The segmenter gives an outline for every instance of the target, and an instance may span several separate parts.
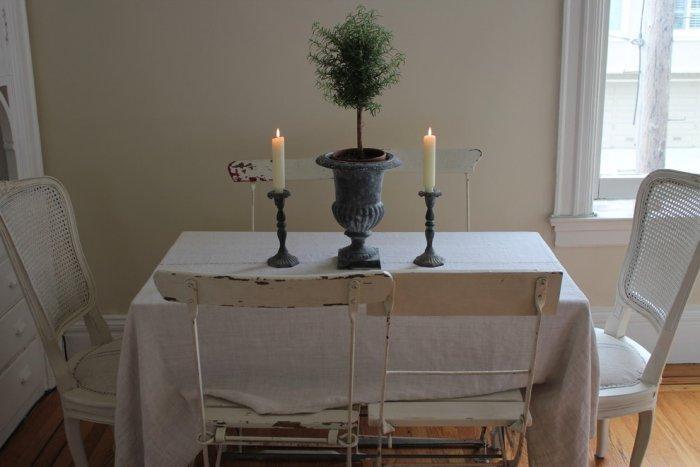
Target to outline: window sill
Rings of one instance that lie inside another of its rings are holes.
[[[628,244],[631,230],[634,207],[634,200],[595,200],[593,206],[596,216],[581,217],[559,216],[551,216],[550,222],[555,232],[555,247],[587,247],[610,246],[624,246]]]

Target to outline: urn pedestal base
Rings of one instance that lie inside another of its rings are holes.
[[[381,265],[379,251],[378,247],[367,246],[363,243],[368,236],[370,232],[356,233],[345,232],[347,236],[351,237],[351,244],[338,250],[337,265],[338,269],[350,270],[357,269],[380,269]]]

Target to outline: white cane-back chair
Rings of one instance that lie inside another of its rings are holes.
[[[382,304],[388,313],[393,303],[393,279],[389,273],[380,271],[318,276],[295,275],[262,277],[208,275],[183,272],[157,271],[154,276],[155,284],[164,299],[187,304],[192,321],[201,426],[201,431],[198,440],[203,446],[204,463],[208,466],[207,445],[218,445],[217,465],[221,459],[221,446],[226,445],[277,445],[325,447],[340,447],[346,450],[347,466],[351,465],[353,448],[359,443],[359,409],[353,401],[355,360],[356,315],[361,304]],[[291,308],[348,305],[350,345],[348,351],[348,400],[346,409],[327,410],[314,414],[284,415],[258,415],[250,409],[229,404],[214,403],[207,400],[204,376],[202,372],[198,326],[199,305],[257,308]],[[291,426],[329,430],[326,438],[296,438],[285,436],[270,437],[227,435],[227,428],[273,428]]]
[[[446,173],[463,174],[465,178],[465,230],[470,231],[470,178],[474,171],[477,163],[482,156],[482,151],[477,149],[437,149],[436,156],[436,173]],[[272,182],[272,162],[268,159],[233,160],[228,166],[228,173],[234,183],[249,183],[251,190],[250,206],[251,212],[251,230],[255,232],[255,191],[258,182]],[[333,179],[332,171],[317,165],[314,158],[286,159],[286,180],[318,180]],[[392,170],[397,172],[412,173],[422,173],[422,151],[418,149],[390,149],[386,151],[395,155],[402,161],[402,165]]]
[[[637,195],[632,232],[624,263],[619,277],[614,310],[608,319],[604,330],[596,329],[601,370],[601,385],[599,393],[597,445],[596,457],[605,457],[609,442],[609,419],[637,413],[639,422],[630,465],[640,466],[650,438],[661,375],[677,328],[700,265],[700,175],[670,170],[658,170],[651,173],[643,180]],[[633,311],[647,319],[658,333],[658,339],[651,353],[625,334],[627,325]]]
[[[382,459],[383,435],[391,434],[395,427],[420,426],[448,426],[493,427],[503,433],[506,429],[517,432],[518,436],[513,460],[507,460],[503,443],[504,465],[516,465],[521,455],[526,432],[530,419],[529,413],[541,322],[543,315],[554,315],[557,309],[563,273],[559,271],[549,272],[454,272],[408,273],[396,275],[395,304],[388,314],[386,323],[385,368],[383,373],[381,401],[377,404],[370,404],[368,408],[369,424],[380,426],[380,437],[378,445],[380,464]],[[517,368],[485,368],[481,370],[443,369],[404,370],[389,368],[390,323],[392,316],[532,316],[534,321],[528,365]],[[519,389],[483,396],[433,401],[385,401],[387,384],[392,385],[392,377],[401,375],[472,377],[486,378],[498,375],[522,375],[524,379],[524,393]],[[433,290],[440,290],[441,294],[435,294]],[[501,436],[501,442],[509,436]]]
[[[113,340],[106,324],[96,305],[94,283],[80,244],[71,202],[63,186],[54,178],[42,177],[18,181],[0,182],[0,232],[35,323],[50,365],[54,373],[62,405],[67,442],[76,465],[82,467],[88,464],[80,432],[79,421],[84,420],[113,425],[116,402],[116,378],[120,349],[120,340]],[[84,319],[93,346],[66,361],[60,345],[61,338],[67,329],[80,318]]]

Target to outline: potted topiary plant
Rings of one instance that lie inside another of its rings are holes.
[[[336,199],[332,206],[334,217],[345,230],[345,234],[351,239],[351,244],[338,252],[338,269],[380,268],[380,263],[378,248],[365,246],[365,240],[384,215],[384,207],[381,201],[381,191],[384,171],[398,166],[402,163],[397,157],[380,149],[364,148],[362,136],[363,113],[368,112],[374,116],[382,107],[376,100],[382,92],[398,82],[400,77],[400,67],[405,61],[405,56],[392,46],[392,32],[377,23],[378,13],[360,6],[343,22],[331,28],[322,27],[318,22],[313,23],[309,59],[316,68],[317,84],[326,99],[343,108],[353,108],[356,114],[357,147],[335,151],[319,156],[316,161],[319,165],[332,169],[334,173]]]

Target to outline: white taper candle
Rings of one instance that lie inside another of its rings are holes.
[[[428,128],[428,134],[423,137],[423,184],[425,192],[432,192],[435,187],[435,175],[436,153],[436,136],[432,134],[432,129]]]
[[[276,136],[272,140],[272,154],[273,176],[273,189],[277,192],[282,192],[285,188],[285,138],[280,135],[279,127],[276,131]]]

